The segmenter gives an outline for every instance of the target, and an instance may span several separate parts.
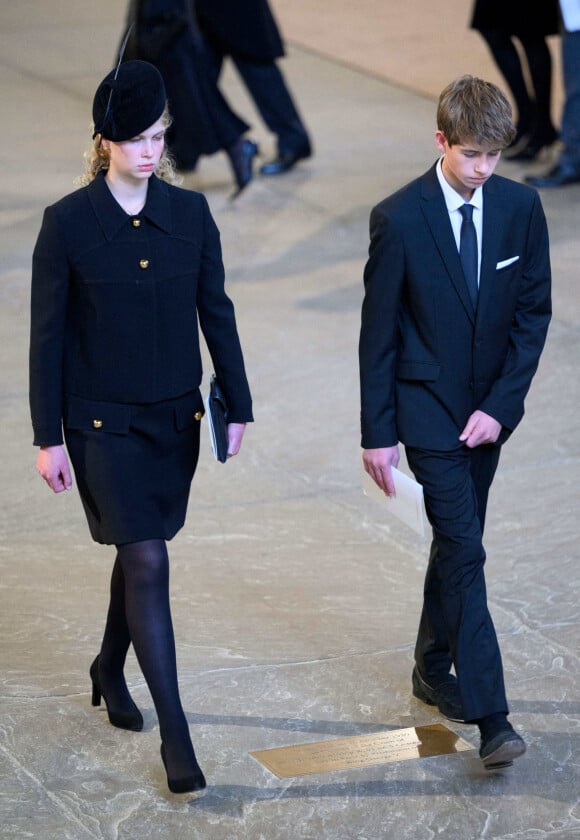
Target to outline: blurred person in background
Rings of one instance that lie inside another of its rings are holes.
[[[560,0],[564,29],[562,39],[562,60],[565,98],[561,127],[561,139],[563,148],[553,168],[545,175],[527,176],[525,181],[536,188],[551,188],[580,183],[580,0]]]
[[[559,13],[557,0],[542,0],[542,2],[530,3],[525,0],[476,0],[470,27],[477,30],[486,42],[498,68],[506,80],[517,108],[516,135],[512,144],[513,151],[504,155],[507,160],[534,160],[543,149],[552,145],[558,136],[551,117],[552,62],[546,36],[559,33]],[[515,45],[514,38],[518,40],[521,46],[520,52]],[[530,89],[525,77],[529,78]]]
[[[300,161],[309,158],[313,152],[309,136],[276,60],[284,55],[283,41],[267,0],[193,0],[200,26],[211,52],[214,77],[216,84],[219,77],[224,57],[228,56],[232,59],[264,122],[277,139],[277,153],[274,159],[264,164],[260,170],[263,175],[279,175],[291,169]]]
[[[140,59],[150,62],[158,68],[165,82],[172,119],[167,138],[168,146],[179,170],[190,171],[196,168],[200,156],[213,154],[222,151],[227,155],[235,180],[234,198],[245,189],[253,178],[253,161],[258,152],[257,144],[245,135],[249,129],[248,123],[235,113],[218,88],[210,53],[199,30],[190,0],[130,0],[126,24],[130,32],[124,56],[125,60]]]

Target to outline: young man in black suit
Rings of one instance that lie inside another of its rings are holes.
[[[507,720],[508,711],[499,646],[486,599],[482,538],[488,493],[499,459],[500,449],[523,416],[525,398],[541,354],[551,314],[549,249],[545,217],[536,191],[493,174],[502,152],[514,136],[511,109],[505,95],[494,85],[466,75],[449,85],[440,95],[435,140],[442,157],[429,171],[377,205],[371,213],[369,256],[364,275],[365,289],[360,340],[361,416],[364,468],[388,496],[395,492],[391,470],[399,461],[398,442],[404,444],[410,468],[423,488],[427,514],[433,531],[413,673],[413,693],[453,720],[477,723],[481,734],[480,756],[487,769],[506,766],[525,752],[525,744]]]

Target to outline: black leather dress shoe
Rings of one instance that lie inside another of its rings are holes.
[[[260,169],[261,174],[266,176],[282,174],[292,169],[299,161],[310,157],[312,153],[310,143],[297,149],[279,153],[275,159],[263,165]]]
[[[429,705],[437,706],[441,714],[451,721],[461,723],[465,721],[458,690],[456,678],[450,675],[444,681],[434,685],[427,683],[415,665],[412,675],[413,694],[416,698]]]
[[[479,754],[486,770],[496,770],[511,766],[514,759],[523,755],[526,751],[526,746],[524,741],[513,729],[509,723],[506,728],[500,729],[500,731],[482,738]]]
[[[537,188],[553,188],[576,183],[580,183],[580,165],[567,164],[560,162],[553,167],[545,176],[526,176],[525,181],[530,185]]]
[[[256,143],[248,139],[240,138],[226,150],[233,170],[236,183],[236,190],[230,198],[236,198],[250,182],[253,177],[253,159],[258,153],[258,147]]]
[[[513,151],[507,150],[504,156],[504,160],[517,162],[526,161],[531,161],[538,157],[541,151],[553,145],[558,138],[558,134],[553,126],[546,126],[541,131],[536,130],[520,145]]]
[[[522,147],[522,148],[510,155],[505,155],[505,160],[516,162],[528,162],[536,159],[544,148],[548,148],[552,145],[554,141],[549,141],[547,142],[531,140]]]

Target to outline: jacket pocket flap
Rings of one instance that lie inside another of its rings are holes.
[[[204,410],[203,399],[198,388],[197,390],[187,394],[176,402],[175,409],[175,421],[177,430],[180,431],[193,426],[200,421],[205,412]]]
[[[88,400],[74,396],[67,396],[64,420],[65,427],[70,429],[102,431],[106,433],[121,434],[127,434],[130,426],[131,413],[130,406],[122,404]]]
[[[397,378],[402,379],[426,381],[437,381],[440,371],[440,364],[435,362],[404,360],[400,360],[397,366]]]

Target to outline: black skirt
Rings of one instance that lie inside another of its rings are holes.
[[[525,35],[546,36],[559,33],[559,7],[558,0],[543,0],[531,3],[526,0],[476,0],[471,23],[471,28],[480,31],[495,31],[511,36]]]
[[[203,399],[197,389],[181,397],[148,405],[131,405],[88,400],[70,395],[65,400],[64,423],[65,438],[92,538],[102,544],[121,544],[151,539],[171,539],[184,524],[191,483],[199,457],[200,423],[203,412]]]

